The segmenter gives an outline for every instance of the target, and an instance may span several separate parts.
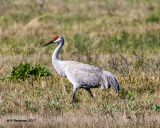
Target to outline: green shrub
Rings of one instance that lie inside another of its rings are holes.
[[[154,105],[150,106],[149,110],[151,111],[155,111],[160,112],[160,105],[158,104],[152,104]]]
[[[36,79],[43,76],[48,76],[53,75],[44,67],[40,67],[42,66],[38,63],[37,62],[35,66],[32,66],[29,64],[20,63],[19,66],[15,67],[13,67],[13,71],[11,73],[11,78],[14,79],[22,79],[32,76],[34,76]]]
[[[153,12],[148,16],[146,21],[149,22],[159,22],[160,20],[160,11],[156,11],[158,12]]]
[[[146,20],[148,22],[156,22],[156,23],[160,21],[160,12],[159,8],[157,4],[153,5],[151,5],[151,9],[152,7],[151,11]]]

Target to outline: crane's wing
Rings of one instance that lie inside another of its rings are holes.
[[[67,78],[71,80],[69,81],[73,84],[71,81],[73,81],[81,85],[85,85],[89,87],[92,86],[96,86],[98,85],[102,75],[103,75],[103,71],[96,67],[91,65],[81,63],[72,61],[70,61],[66,63],[65,61],[65,63],[63,62],[65,65],[66,68],[67,66],[66,70]]]
[[[103,72],[107,78],[108,80],[109,85],[113,87],[118,94],[119,91],[119,84],[115,76],[111,73],[107,71],[103,71]]]

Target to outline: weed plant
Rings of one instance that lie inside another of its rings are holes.
[[[35,64],[35,66],[31,66],[30,64],[20,63],[19,66],[15,67],[13,67],[13,70],[12,70],[10,78],[13,79],[21,79],[25,80],[24,79],[32,76],[33,77],[36,79],[38,79],[40,77],[47,76],[51,76],[52,74],[52,73],[48,71],[45,67],[40,67],[42,66],[38,63]]]

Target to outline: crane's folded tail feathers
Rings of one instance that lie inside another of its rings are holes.
[[[107,78],[108,82],[108,84],[114,88],[117,94],[119,91],[119,85],[118,81],[115,76],[111,73],[107,71],[103,71],[103,72]]]

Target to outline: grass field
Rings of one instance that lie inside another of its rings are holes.
[[[0,3],[0,127],[53,127],[135,127],[160,127],[160,34],[160,0],[111,0],[91,0],[87,1],[83,0],[29,0],[25,1],[19,0],[1,0]],[[110,71],[116,76],[120,84],[120,91],[117,95],[112,88],[104,91],[100,89],[91,89],[97,101],[94,102],[85,90],[78,90],[75,97],[75,102],[72,104],[68,104],[71,98],[73,90],[72,84],[66,79],[58,75],[53,67],[51,60],[52,53],[56,45],[51,45],[47,47],[43,48],[44,44],[53,39],[56,35],[60,35],[65,38],[65,43],[58,57],[63,60],[72,60],[95,65],[101,69]],[[11,74],[13,67],[18,66],[21,62],[33,65],[39,63],[53,73],[53,76],[43,77],[36,79],[30,77],[23,80],[7,79]],[[31,119],[30,122],[7,122],[8,119],[25,120]]]

